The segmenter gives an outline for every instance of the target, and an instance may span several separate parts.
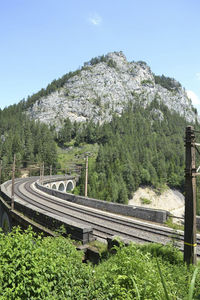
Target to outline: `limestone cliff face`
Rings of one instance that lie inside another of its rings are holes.
[[[112,113],[115,112],[120,115],[126,105],[129,101],[138,102],[145,106],[155,99],[164,103],[172,110],[174,110],[184,117],[190,122],[195,120],[196,116],[192,108],[191,101],[188,97],[184,89],[174,80],[174,89],[167,89],[160,85],[155,83],[155,77],[145,62],[128,62],[122,52],[114,52],[106,55],[105,61],[101,61],[94,64],[85,64],[80,73],[72,77],[65,83],[63,87],[47,96],[41,98],[28,110],[28,114],[33,118],[45,123],[59,125],[63,119],[69,117],[71,121],[81,122],[92,119],[96,122],[110,121]],[[157,114],[159,118],[162,118],[158,110]]]

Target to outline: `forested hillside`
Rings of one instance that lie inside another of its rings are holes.
[[[16,175],[20,177],[20,170],[25,167],[30,166],[34,166],[34,168],[44,161],[45,165],[49,166],[51,165],[55,166],[57,162],[56,145],[54,141],[53,136],[47,125],[31,120],[24,114],[22,104],[17,104],[19,105],[14,105],[4,109],[5,110],[0,110],[0,157],[2,161],[2,176],[1,180],[4,181],[11,177],[11,173],[14,154],[16,154],[16,162],[17,170]]]
[[[26,167],[35,166],[39,166],[44,161],[46,168],[51,165],[56,166],[57,162],[56,143],[62,148],[66,148],[69,143],[77,147],[81,147],[85,144],[99,144],[99,150],[96,158],[89,158],[88,196],[109,201],[127,204],[133,193],[140,185],[148,185],[153,186],[158,189],[166,185],[183,191],[184,185],[184,140],[185,128],[187,124],[186,120],[177,113],[171,111],[163,104],[155,99],[145,108],[139,104],[129,103],[127,107],[120,116],[113,114],[112,121],[101,124],[90,121],[83,123],[72,123],[68,118],[63,122],[63,126],[59,131],[55,131],[55,128],[50,130],[46,125],[29,119],[23,112],[23,104],[11,106],[0,112],[0,120],[1,118],[0,131],[1,136],[0,143],[0,153],[3,167],[2,176],[2,181],[10,178],[13,159],[14,154],[16,154],[18,170]],[[75,192],[84,195],[85,170],[83,169],[82,174],[77,188]],[[20,177],[20,171],[16,174]]]
[[[128,62],[122,52],[115,52],[92,59],[79,70],[65,74],[62,78],[55,80],[44,89],[17,104],[0,111],[0,155],[2,162],[2,180],[10,179],[13,157],[16,153],[17,165],[17,176],[20,176],[20,169],[28,167],[38,171],[40,164],[44,162],[47,171],[51,164],[55,173],[59,170],[58,157],[56,148],[61,147],[62,155],[67,155],[69,148],[83,149],[86,145],[94,145],[94,156],[89,158],[88,196],[120,203],[127,203],[139,186],[148,185],[160,189],[167,185],[184,191],[184,137],[186,124],[192,124],[198,129],[198,115],[184,89],[175,79],[153,74],[145,62]],[[84,179],[85,173],[84,168],[75,192],[84,195]],[[61,164],[64,170],[69,167],[62,160]],[[82,157],[88,155],[81,152]]]
[[[65,119],[64,126],[59,130],[57,142],[62,146],[74,139],[74,146],[80,146],[85,143],[92,144],[99,143],[99,151],[96,159],[89,158],[88,196],[109,201],[123,203],[127,203],[133,193],[140,185],[149,185],[161,190],[166,185],[184,191],[184,173],[185,163],[184,142],[185,128],[188,124],[185,119],[177,113],[171,111],[163,104],[155,99],[145,108],[140,105],[130,103],[120,117],[114,114],[111,122],[100,125],[96,124],[91,121],[81,124],[72,124],[69,119]],[[84,195],[85,173],[84,169],[76,193]],[[199,125],[196,123],[194,128],[198,129]]]
[[[101,125],[89,123],[84,125],[83,129],[77,134],[76,139],[77,145],[81,142],[94,143],[96,142],[100,144],[98,155],[96,161],[90,159],[89,170],[89,185],[88,190],[89,196],[114,202],[127,203],[133,192],[141,185],[151,185],[157,188],[163,187],[165,184],[183,190],[184,178],[184,134],[186,123],[185,119],[176,113],[172,113],[164,104],[160,104],[155,100],[145,109],[138,105],[129,105],[120,118],[114,114],[112,121]],[[78,192],[83,194],[84,190],[84,173],[83,171]]]

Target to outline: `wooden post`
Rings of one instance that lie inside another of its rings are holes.
[[[186,146],[186,157],[185,180],[185,212],[184,245],[184,261],[188,264],[196,264],[196,259],[197,261],[196,254],[196,179],[195,172],[196,174],[195,157],[195,139],[194,130],[192,126],[187,126],[186,129],[185,148]]]
[[[12,186],[11,201],[11,210],[14,210],[14,190],[15,176],[15,166],[16,156],[14,153],[14,158],[12,172]]]
[[[50,177],[52,177],[52,164],[50,167]]]
[[[86,167],[85,174],[85,197],[87,197],[87,192],[88,178],[88,156],[86,156],[86,165],[85,169]]]

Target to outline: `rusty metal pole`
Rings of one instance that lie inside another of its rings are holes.
[[[85,197],[87,197],[87,192],[88,178],[88,156],[86,156],[86,165],[85,169],[86,167],[85,174]]]
[[[15,167],[16,159],[16,155],[14,154],[13,166],[12,171],[12,186],[11,201],[11,210],[14,210],[14,190],[15,176]]]
[[[195,137],[194,130],[192,126],[186,126],[186,136],[185,140],[186,156],[185,180],[185,217],[184,240],[184,261],[188,264],[196,264],[197,259],[196,254],[196,196],[196,176],[195,153]]]

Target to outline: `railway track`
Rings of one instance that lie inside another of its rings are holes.
[[[72,221],[83,224],[88,225],[92,227],[94,236],[98,238],[105,239],[114,235],[120,236],[127,239],[140,243],[149,242],[155,242],[163,244],[166,244],[170,242],[177,243],[175,244],[183,250],[183,243],[184,237],[183,232],[178,230],[176,231],[167,227],[153,224],[134,219],[135,218],[121,216],[106,212],[72,203],[46,194],[34,188],[34,182],[37,178],[25,179],[17,180],[15,184],[15,195],[16,199],[20,199],[27,203],[34,205],[35,209],[39,208]],[[8,182],[5,186],[7,190],[11,190],[11,182]],[[197,241],[198,247],[200,243],[200,239],[198,235]],[[197,250],[198,255],[200,255],[200,251]]]

